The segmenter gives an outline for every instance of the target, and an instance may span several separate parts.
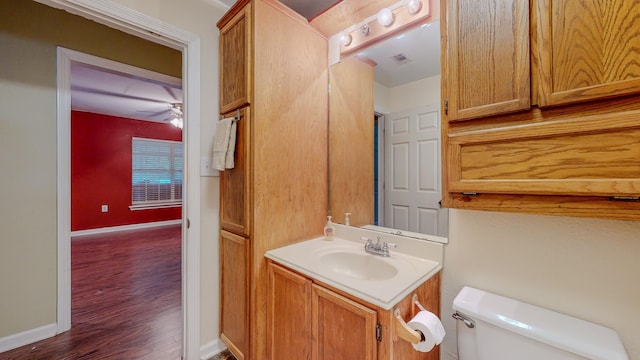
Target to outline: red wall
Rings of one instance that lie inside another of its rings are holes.
[[[71,229],[73,231],[178,219],[181,219],[181,207],[132,211],[128,208],[131,204],[131,146],[132,137],[136,137],[182,141],[182,131],[168,123],[157,123],[77,111],[71,111]],[[108,213],[100,212],[103,204],[108,205]]]

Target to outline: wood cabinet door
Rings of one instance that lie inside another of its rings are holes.
[[[220,29],[219,43],[220,105],[220,113],[225,113],[245,105],[249,103],[251,87],[250,67],[251,51],[251,4],[247,5],[230,20]]]
[[[354,359],[371,360],[376,359],[376,321],[377,317],[375,311],[331,291],[314,284],[312,288],[312,328],[314,341],[312,359],[317,360],[327,359],[338,360],[350,360]]]
[[[248,358],[249,342],[249,289],[248,285],[249,259],[249,240],[223,230],[220,234],[220,292],[221,296],[220,315],[220,324],[221,338],[228,347],[239,360]]]
[[[250,229],[251,219],[251,188],[250,167],[250,147],[251,141],[250,137],[251,115],[249,106],[239,110],[240,116],[240,120],[236,124],[236,144],[234,158],[234,168],[225,170],[221,172],[220,181],[220,219],[222,229],[227,230],[236,234],[248,237],[251,235]],[[223,116],[228,117],[237,116],[238,112],[235,111]]]
[[[530,65],[529,0],[506,0],[502,1],[484,0],[451,0],[442,6],[441,27],[443,33],[442,52],[442,83],[444,102],[444,112],[449,121],[454,121],[488,116],[518,111],[530,108]]]
[[[640,2],[633,0],[605,1],[598,0],[536,0],[537,20],[537,57],[539,61],[540,95],[538,100],[540,106],[562,104],[610,97],[640,92],[640,67],[637,62],[640,57]]]
[[[270,262],[269,267],[268,318],[268,327],[267,334],[269,338],[268,349],[270,359],[298,359],[302,360],[311,358],[311,347],[312,343],[311,332],[311,280]]]

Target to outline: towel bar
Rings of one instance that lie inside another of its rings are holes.
[[[240,121],[241,117],[241,113],[240,109],[237,109],[237,114],[234,118],[233,116],[234,121]],[[224,115],[220,115],[220,119],[221,121],[224,117]]]

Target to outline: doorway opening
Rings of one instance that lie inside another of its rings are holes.
[[[74,339],[88,332],[96,335],[91,343],[93,355],[105,351],[98,343],[117,338],[123,355],[144,351],[148,354],[159,351],[177,358],[181,356],[182,322],[181,297],[181,239],[183,176],[184,172],[182,130],[171,121],[179,119],[182,114],[177,112],[175,106],[183,106],[181,79],[66,49],[59,49],[71,62],[70,80],[71,90],[70,128],[71,196],[71,305],[71,330],[68,336]],[[135,341],[125,333],[138,333]]]

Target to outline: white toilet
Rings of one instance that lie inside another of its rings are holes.
[[[592,323],[511,299],[469,287],[464,287],[456,297],[453,304],[454,318],[458,319],[456,327],[459,360],[563,360],[574,359],[629,360],[628,356],[620,339],[614,330]]]

